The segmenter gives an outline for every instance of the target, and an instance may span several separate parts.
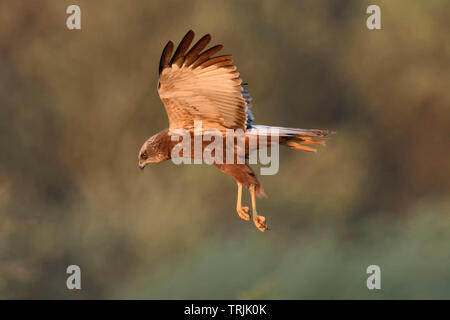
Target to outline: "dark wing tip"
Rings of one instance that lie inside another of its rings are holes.
[[[170,62],[170,65],[174,63],[176,63],[180,66],[184,60],[184,55],[192,42],[195,35],[193,31],[189,30],[183,38],[177,48]]]
[[[213,55],[218,52],[223,48],[223,45],[217,45],[210,48],[199,55],[196,60],[192,63],[192,67],[195,68],[197,67],[206,61]]]
[[[188,66],[192,64],[198,57],[201,52],[208,44],[211,40],[211,36],[210,34],[206,34],[192,47],[186,55],[185,58],[184,62],[186,66]]]
[[[195,34],[193,30],[189,30],[180,42],[172,56],[174,45],[171,41],[168,42],[163,51],[160,62],[159,69],[160,74],[165,68],[170,67],[175,64],[181,67],[183,63],[187,66],[192,66],[194,68],[201,66],[203,68],[207,67],[211,65],[220,63],[220,67],[226,67],[230,63],[225,63],[231,55],[227,55],[218,57],[210,58],[224,47],[221,45],[216,45],[203,52],[202,51],[208,44],[211,40],[211,34],[204,35],[188,52],[188,49],[194,38]]]
[[[195,33],[191,28],[186,34],[184,37],[184,38],[188,37],[189,34],[189,37],[194,38]]]
[[[165,68],[169,67],[169,64],[171,56],[173,51],[174,45],[172,41],[169,41],[164,48],[160,59],[159,69],[159,73],[161,73]]]

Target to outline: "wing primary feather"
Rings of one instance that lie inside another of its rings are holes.
[[[173,42],[171,41],[169,41],[164,48],[160,59],[159,69],[159,73],[161,73],[163,69],[169,66],[169,62],[171,57],[174,46]]]
[[[196,59],[198,57],[200,53],[207,45],[211,40],[211,38],[210,34],[207,34],[201,38],[192,48],[186,55],[185,60],[185,65],[188,66],[192,64]]]
[[[201,68],[207,68],[207,67],[223,61],[226,60],[227,60],[233,55],[221,55],[223,56],[219,56],[209,59],[201,64],[200,65]]]
[[[203,52],[193,64],[192,67],[195,68],[204,62],[210,57],[219,51],[223,48],[223,45],[217,45]]]
[[[218,68],[221,67],[229,66],[232,62],[232,60],[230,59],[225,59],[225,60],[218,62],[215,64]]]
[[[171,66],[174,62],[175,63],[179,66],[181,66],[184,60],[184,55],[186,51],[189,47],[194,37],[194,32],[190,29],[185,36],[183,38],[177,48],[174,55],[171,60],[170,62]]]

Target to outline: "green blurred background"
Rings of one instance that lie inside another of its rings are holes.
[[[204,299],[307,299],[450,298],[450,150],[449,146],[450,108],[450,1],[412,1],[150,1],[23,1],[1,0],[0,11],[0,298]],[[214,43],[225,44],[224,53],[233,53],[235,62],[254,99],[255,123],[295,127],[331,129],[338,132],[316,155],[282,148],[279,174],[260,178],[269,197],[258,201],[259,212],[267,218],[272,231],[262,233],[235,213],[236,184],[213,166],[176,166],[170,162],[150,166],[142,173],[137,166],[138,149],[148,137],[167,126],[167,117],[156,91],[159,56],[167,40],[178,42],[190,27],[200,36],[211,32]],[[75,2],[82,10],[82,31],[71,31],[66,29],[66,7]],[[82,291],[66,289],[66,267],[74,263],[82,267]],[[369,31],[366,27],[367,5],[379,4],[382,12],[382,31]],[[373,264],[381,266],[381,291],[366,289],[366,267]]]

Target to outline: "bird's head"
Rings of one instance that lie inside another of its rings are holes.
[[[156,163],[164,161],[168,159],[166,150],[168,146],[165,146],[163,142],[160,138],[158,134],[148,139],[142,146],[139,152],[138,159],[138,165],[140,169],[144,169],[145,166],[150,163]]]
[[[154,160],[155,152],[154,148],[150,140],[152,139],[148,139],[142,146],[139,152],[138,159],[138,164],[140,169],[144,169],[147,164],[155,162]]]
[[[145,142],[141,148],[139,152],[138,159],[138,165],[140,169],[144,169],[147,164],[150,163],[148,157],[149,152],[147,150],[147,142]]]

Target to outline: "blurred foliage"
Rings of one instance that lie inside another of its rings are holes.
[[[365,24],[368,1],[309,0],[295,1],[77,1],[82,11],[82,31],[68,31],[65,25],[67,1],[2,1],[0,10],[0,298],[243,298],[295,299],[300,298],[450,298],[450,174],[448,138],[450,119],[450,20],[449,1],[375,1],[382,9],[382,31],[368,31]],[[190,27],[200,36],[211,32],[214,42],[225,44],[224,52],[231,53],[253,96],[256,123],[298,127],[331,129],[339,132],[316,155],[282,149],[279,174],[260,178],[270,198],[258,201],[260,213],[266,216],[272,231],[262,234],[235,214],[236,183],[211,166],[176,166],[169,162],[154,165],[141,172],[137,167],[137,152],[146,138],[167,126],[167,118],[156,91],[158,58],[167,40],[178,41]],[[365,270],[372,263],[382,267],[382,291],[367,291]],[[82,291],[66,290],[66,267],[72,263],[82,267]]]

